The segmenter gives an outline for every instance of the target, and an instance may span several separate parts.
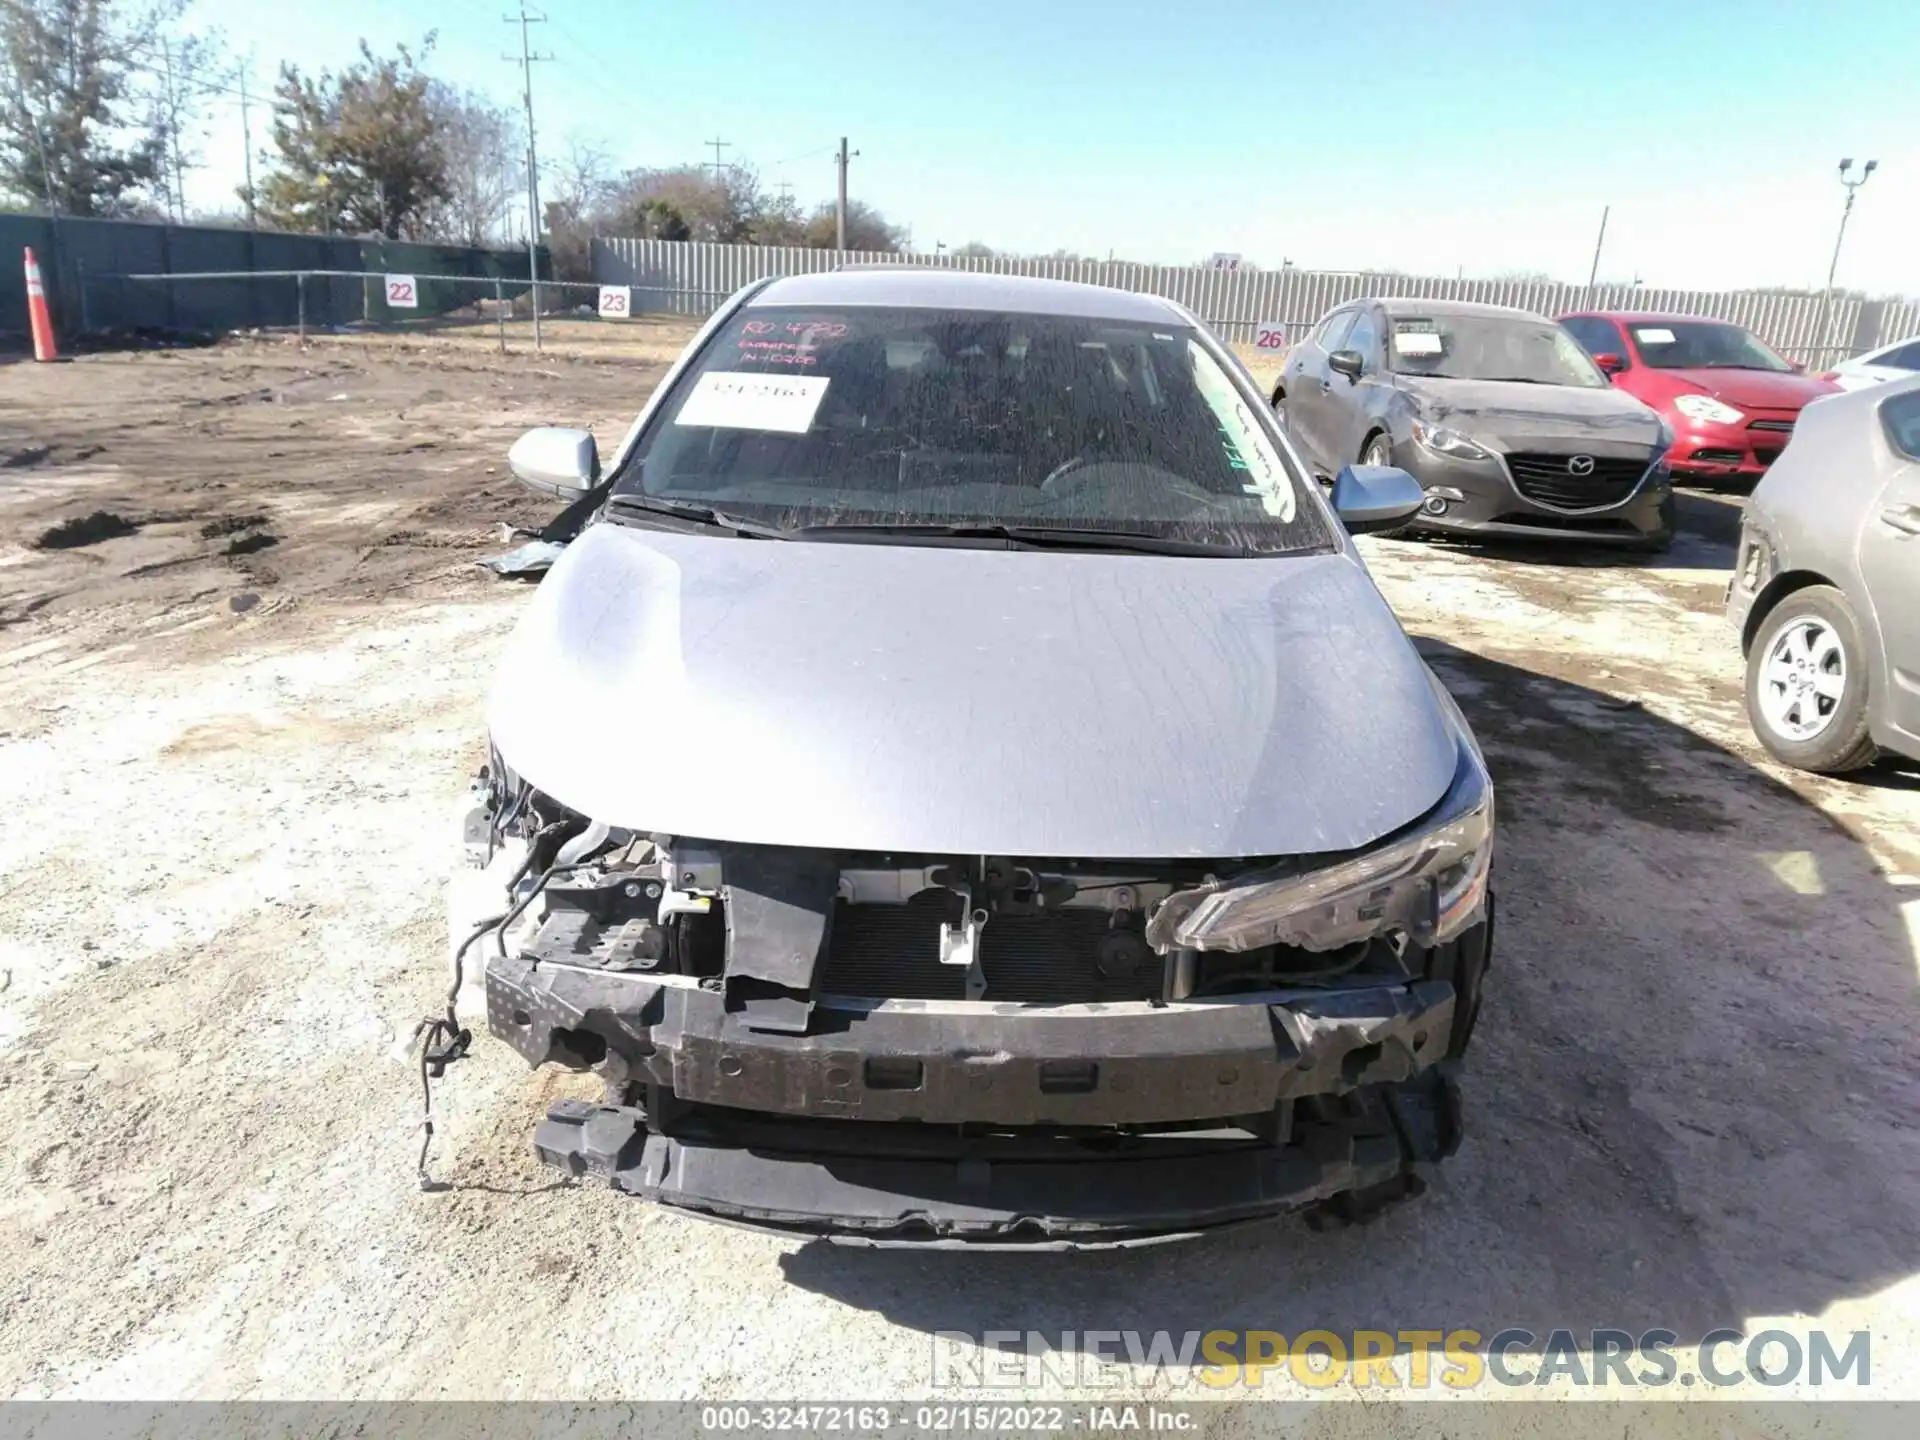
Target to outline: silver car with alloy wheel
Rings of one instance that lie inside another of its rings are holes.
[[[699,335],[605,465],[586,432],[536,430],[509,457],[528,484],[600,508],[540,585],[503,657],[467,838],[497,887],[455,960],[483,971],[488,1028],[532,1063],[596,1072],[603,1097],[559,1101],[534,1134],[543,1161],[636,1196],[711,1217],[855,1243],[1075,1247],[1175,1238],[1300,1208],[1349,1220],[1411,1195],[1461,1135],[1456,1069],[1473,1029],[1493,935],[1494,790],[1467,724],[1376,590],[1350,532],[1404,523],[1422,497],[1404,472],[1345,465],[1323,497],[1238,362],[1190,313],[1161,298],[1047,281],[897,268],[763,281],[732,299]]]
[[[1746,703],[1755,734],[1777,759],[1811,772],[1838,773],[1866,766],[1885,751],[1920,759],[1920,378],[1821,400],[1803,410],[1793,439],[1758,486],[1747,509],[1727,605],[1747,658]]]

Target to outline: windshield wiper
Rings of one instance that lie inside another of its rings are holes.
[[[1505,383],[1546,384],[1556,383],[1530,377],[1507,376],[1486,377],[1490,382]]]
[[[708,506],[669,500],[627,492],[612,494],[607,501],[607,510],[614,515],[642,516],[651,515],[674,519],[753,538],[790,539],[797,531],[730,515]]]
[[[1088,549],[1178,556],[1241,557],[1264,553],[1247,546],[1171,538],[1130,530],[1043,527],[992,522],[923,523],[878,523],[815,524],[790,533],[806,539],[866,543],[906,540],[1005,541],[1010,547]]]

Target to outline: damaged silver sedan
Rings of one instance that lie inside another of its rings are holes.
[[[1185,310],[1157,297],[1002,277],[892,268],[773,280],[742,291],[704,328],[604,465],[584,431],[533,431],[510,457],[522,479],[594,513],[533,596],[502,663],[468,837],[497,902],[456,963],[484,980],[488,1027],[532,1063],[596,1070],[605,1098],[556,1104],[533,1140],[544,1161],[644,1198],[721,1219],[856,1243],[1081,1247],[1177,1238],[1294,1209],[1349,1219],[1409,1194],[1460,1138],[1455,1066],[1471,1037],[1492,935],[1493,791],[1470,730],[1374,588],[1348,532],[1403,523],[1422,497],[1402,471],[1349,467],[1324,499],[1239,363]]]

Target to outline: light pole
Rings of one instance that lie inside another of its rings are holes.
[[[1854,204],[1856,193],[1877,168],[1877,160],[1867,160],[1857,179],[1850,176],[1853,163],[1852,158],[1841,158],[1838,169],[1839,179],[1847,191],[1823,298],[1819,331],[1821,364],[1830,348],[1830,318],[1835,277],[1848,219]]]

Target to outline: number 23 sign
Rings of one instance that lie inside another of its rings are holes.
[[[385,278],[385,295],[387,306],[395,308],[418,308],[418,292],[414,275],[388,274]]]

